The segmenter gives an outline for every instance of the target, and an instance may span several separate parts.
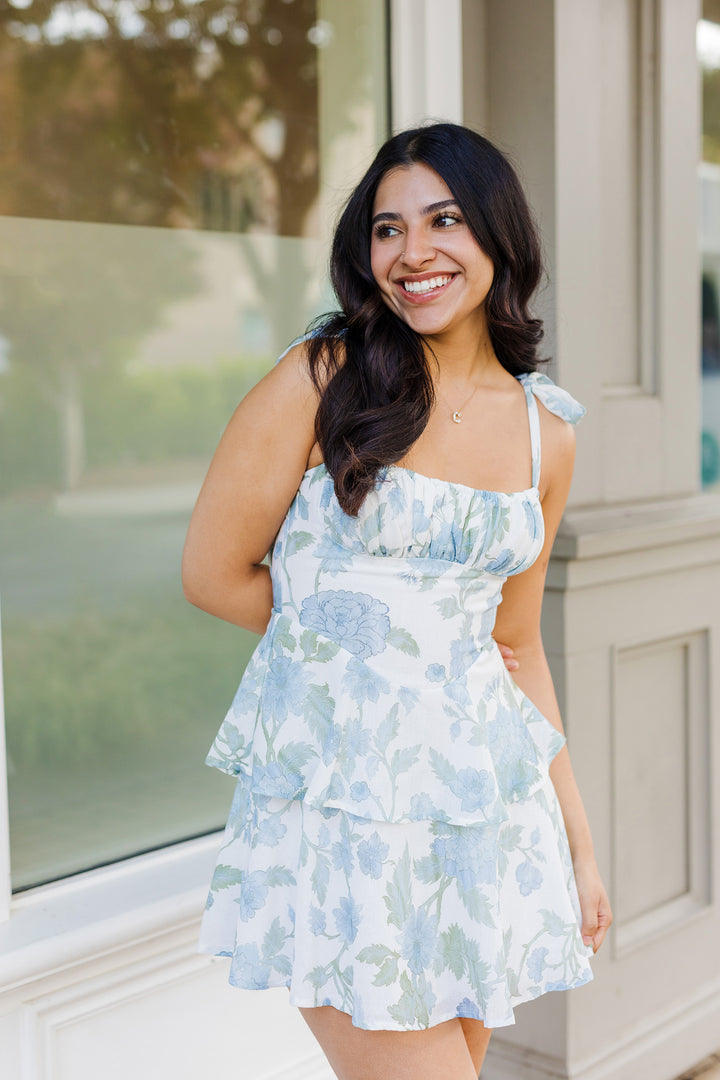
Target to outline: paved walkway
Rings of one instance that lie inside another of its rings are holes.
[[[720,1051],[705,1059],[690,1070],[682,1074],[677,1080],[720,1080]]]

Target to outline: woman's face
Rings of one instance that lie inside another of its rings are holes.
[[[493,280],[493,263],[474,238],[446,184],[434,170],[423,164],[418,163],[390,170],[379,184],[374,204],[371,244],[371,268],[385,303],[418,333],[428,337],[465,327],[475,333],[485,327],[484,303]]]

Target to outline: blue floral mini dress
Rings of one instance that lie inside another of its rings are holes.
[[[455,1017],[479,1018],[492,1028],[514,1023],[513,1006],[549,991],[580,986],[592,978],[565,827],[547,767],[565,739],[515,684],[491,635],[504,581],[530,567],[543,547],[544,525],[539,495],[540,433],[536,397],[552,412],[575,424],[586,410],[545,375],[518,375],[526,393],[532,446],[532,487],[511,493],[475,489],[392,466],[383,467],[355,519],[343,513],[324,464],[306,471],[270,552],[274,603],[269,624],[247,667],[236,695],[206,761],[238,779],[204,913],[198,950],[230,958],[230,984],[248,989],[288,986],[292,1006],[330,1005],[349,1014],[355,1026],[368,1029],[419,1030]]]

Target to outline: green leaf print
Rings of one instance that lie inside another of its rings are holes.
[[[458,924],[452,924],[447,931],[440,933],[440,952],[443,965],[449,968],[459,980],[465,971],[466,936]]]
[[[434,602],[440,613],[444,619],[452,618],[454,616],[460,613],[460,608],[455,597],[445,597]]]
[[[334,699],[330,696],[328,684],[310,684],[306,694],[304,704],[304,717],[307,721],[311,733],[323,744],[330,734],[335,704]]]
[[[457,780],[456,770],[446,758],[432,747],[429,750],[429,757],[432,769],[439,780],[444,784],[449,785]]]
[[[216,867],[212,879],[210,888],[214,891],[241,884],[242,880],[242,871],[231,866],[222,864]]]
[[[295,649],[296,641],[294,637],[290,632],[291,621],[286,615],[281,615],[277,620],[275,632],[273,639],[273,644],[292,651]]]
[[[540,914],[543,921],[543,929],[547,931],[552,937],[562,937],[566,929],[566,925],[561,918],[556,912],[546,909],[541,909]]]
[[[292,972],[292,964],[288,956],[278,955],[271,958],[270,963],[278,972],[284,976],[291,976]]]
[[[304,531],[292,531],[287,540],[285,550],[285,559],[306,547],[315,540],[312,533]]]
[[[300,644],[305,660],[310,659],[317,645],[317,634],[313,631],[309,629],[304,629],[300,637]]]
[[[263,956],[267,961],[281,950],[285,941],[285,933],[281,925],[279,917],[276,917],[271,924],[264,936],[262,950]]]
[[[398,957],[393,957],[385,961],[380,968],[373,980],[373,985],[380,986],[390,986],[396,983],[398,975]]]
[[[282,885],[295,885],[295,879],[291,870],[287,867],[280,865],[276,865],[269,868],[266,872],[265,884],[269,886]]]
[[[311,885],[321,907],[325,902],[330,873],[329,860],[323,856],[317,853],[315,868],[311,877]]]
[[[363,947],[358,953],[358,959],[362,962],[376,964],[381,964],[390,956],[396,955],[386,946],[378,944]]]
[[[223,734],[226,743],[230,752],[234,754],[243,751],[245,746],[245,735],[240,733],[239,729],[228,722],[224,725]],[[251,702],[254,707],[259,700],[257,695],[254,694],[249,696],[248,708]]]
[[[475,992],[484,1001],[490,969],[488,964],[480,959],[480,952],[478,942],[474,939],[466,938],[466,957],[468,976]]]
[[[398,860],[393,874],[392,881],[388,882],[384,898],[388,913],[388,922],[401,929],[411,913],[411,886],[410,857],[407,843],[402,857]]]
[[[469,890],[463,890],[458,885],[458,893],[463,903],[473,920],[480,922],[489,927],[494,928],[496,924],[495,923],[490,905],[487,899],[477,886]]]
[[[443,873],[444,861],[440,856],[432,854],[415,859],[413,865],[415,875],[418,880],[426,884],[437,882]]]
[[[418,657],[420,654],[419,646],[413,636],[405,629],[398,627],[393,627],[387,635],[386,642],[390,645],[413,657]]]
[[[406,972],[402,972],[400,978],[400,982],[403,992],[397,1004],[388,1010],[391,1016],[405,1028],[429,1027],[429,1015],[427,1001],[428,985],[425,977],[422,973],[417,979],[416,986],[413,986]]]
[[[313,659],[319,662],[326,662],[334,658],[339,651],[340,646],[333,642],[329,641],[323,641],[318,643],[316,651]]]
[[[322,966],[315,966],[305,978],[316,990],[326,984],[330,976],[329,972]]]
[[[298,772],[317,753],[309,743],[291,742],[282,747],[277,754],[277,758],[280,764],[292,771]]]
[[[378,725],[377,732],[375,739],[375,745],[378,751],[381,755],[385,753],[389,744],[397,735],[399,731],[399,704],[395,703]]]
[[[336,656],[339,650],[339,646],[332,641],[320,640],[317,633],[308,629],[304,629],[300,637],[300,645],[305,660],[313,660],[317,662],[327,662]]]
[[[396,750],[393,754],[391,761],[391,771],[394,776],[406,771],[418,761],[420,752],[422,748],[421,743],[414,746]]]

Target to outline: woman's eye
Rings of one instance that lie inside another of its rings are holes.
[[[444,227],[451,225],[462,223],[462,219],[457,215],[448,213],[442,213],[435,220],[435,224]]]
[[[380,224],[375,227],[374,232],[376,237],[380,239],[385,239],[398,234],[399,230],[394,226],[387,224]]]

